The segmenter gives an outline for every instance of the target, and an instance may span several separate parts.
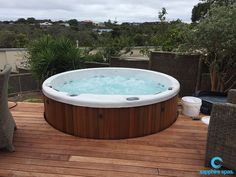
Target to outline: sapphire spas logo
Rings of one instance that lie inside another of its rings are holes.
[[[200,174],[205,175],[233,175],[234,173],[234,171],[232,170],[218,170],[222,167],[223,163],[223,159],[220,157],[213,157],[211,160],[211,166],[215,169],[209,170],[200,170]]]
[[[211,159],[211,165],[214,169],[218,169],[221,168],[222,165],[221,164],[223,163],[223,159],[220,157],[215,157]],[[217,164],[217,162],[218,162],[218,163]]]

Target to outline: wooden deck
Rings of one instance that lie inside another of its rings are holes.
[[[72,177],[76,176],[99,177],[145,177],[168,176],[179,176],[184,177],[199,176],[199,170],[205,169],[204,164],[204,158],[207,130],[207,126],[199,121],[195,121],[183,116],[179,116],[178,120],[169,128],[159,133],[152,135],[140,138],[121,140],[94,140],[75,137],[61,133],[50,126],[43,118],[43,104],[18,103],[18,106],[11,110],[17,124],[18,128],[14,136],[14,143],[16,150],[14,153],[0,152],[0,176],[13,176],[30,177],[34,176],[45,177]]]

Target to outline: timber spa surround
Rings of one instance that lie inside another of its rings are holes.
[[[180,87],[179,82],[174,78],[168,75],[161,73],[147,70],[126,68],[115,68],[109,67],[107,68],[100,68],[84,69],[65,72],[53,76],[44,81],[43,85],[44,103],[45,110],[44,115],[47,122],[56,129],[65,133],[85,138],[104,139],[119,139],[139,137],[156,133],[161,131],[172,125],[177,120],[177,110],[178,94]]]

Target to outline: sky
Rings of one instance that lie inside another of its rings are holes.
[[[91,20],[95,22],[102,22],[110,20],[113,21],[116,19],[119,23],[126,22],[141,22],[158,21],[158,13],[162,7],[166,8],[168,13],[166,17],[168,21],[180,19],[184,22],[191,22],[191,13],[193,6],[197,4],[200,0],[39,0],[0,0],[0,20],[15,20],[19,18],[24,18],[33,17],[37,19],[67,20],[71,19],[84,20]]]

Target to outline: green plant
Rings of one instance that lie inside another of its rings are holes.
[[[75,69],[80,68],[80,64],[81,58],[80,50],[76,47],[76,45],[69,40],[64,38],[54,38],[48,35],[43,37],[38,40],[33,41],[29,44],[28,51],[28,57],[29,63],[31,67],[32,72],[39,78],[37,79],[43,80],[55,74],[66,71]]]
[[[94,62],[104,62],[104,60],[103,55],[99,52],[95,53],[97,54],[89,54],[89,53],[83,56],[83,60],[85,61]]]
[[[205,61],[209,66],[211,77],[211,89],[214,91],[225,91],[225,83],[228,83],[230,79],[235,77],[236,73],[233,74],[233,76],[229,77],[229,73],[236,70],[236,8],[236,4],[232,5],[227,5],[223,6],[213,5],[207,13],[205,17],[200,20],[199,24],[195,25],[188,35],[189,42],[188,43],[189,51],[197,53],[201,53]]]
[[[177,21],[172,21],[169,23],[168,24],[163,22],[161,24],[164,28],[164,29],[154,35],[153,36],[151,39],[152,44],[155,46],[155,50],[170,51],[176,51],[181,44],[184,43],[185,39],[185,31],[188,30],[189,26],[188,24],[183,23],[179,20],[175,20]]]
[[[191,18],[192,22],[197,22],[203,18],[204,18],[204,17],[213,6],[229,6],[234,4],[235,2],[235,0],[200,0],[201,2],[194,6],[194,8],[192,10],[192,16]]]
[[[151,55],[151,51],[149,47],[148,46],[144,46],[144,48],[141,48],[139,52],[141,55],[150,57]]]
[[[0,31],[0,48],[14,48],[21,47],[19,48],[26,47],[24,46],[28,43],[28,39],[26,35],[22,33],[17,33],[10,31]]]
[[[168,14],[166,9],[164,6],[161,10],[162,11],[159,11],[158,15],[159,13],[158,17],[160,21],[161,22],[165,22],[166,18],[167,13]]]
[[[99,42],[101,46],[98,46],[98,50],[99,52],[103,57],[105,61],[109,61],[109,59],[113,56],[121,56],[122,54],[126,54],[130,52],[132,48],[132,42],[131,42],[129,37],[123,36],[118,37],[114,38],[111,38],[110,36],[106,36],[100,41]]]

